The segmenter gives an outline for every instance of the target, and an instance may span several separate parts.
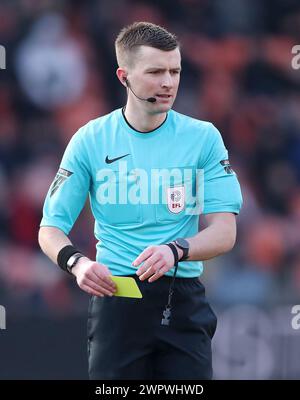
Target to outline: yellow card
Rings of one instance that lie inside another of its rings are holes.
[[[112,280],[116,285],[117,287],[117,291],[113,294],[116,296],[124,297],[137,298],[142,298],[142,294],[134,278],[130,277],[116,276],[110,276]]]

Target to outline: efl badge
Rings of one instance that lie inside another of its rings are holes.
[[[184,186],[177,186],[175,187],[167,188],[167,202],[169,211],[173,213],[177,214],[184,210],[185,206],[185,190]]]

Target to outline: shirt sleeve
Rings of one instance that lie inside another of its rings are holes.
[[[209,137],[208,151],[206,159],[200,161],[199,167],[203,169],[204,177],[204,199],[203,214],[206,214],[218,212],[231,212],[238,214],[241,208],[243,202],[241,190],[237,177],[230,164],[228,156],[228,152],[224,145],[220,132],[211,124],[209,124]]]
[[[65,234],[69,234],[85,203],[89,191],[91,179],[87,155],[83,141],[84,128],[81,128],[71,139],[65,151],[58,171],[50,187],[46,197],[43,209],[43,217],[40,226],[49,226],[56,227],[62,230]]]

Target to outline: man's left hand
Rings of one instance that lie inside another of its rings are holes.
[[[171,249],[165,245],[160,245],[156,246],[149,246],[133,261],[132,265],[137,267],[143,262],[144,262],[142,266],[138,269],[136,273],[139,277],[140,280],[144,280],[148,278],[149,283],[153,282],[158,279],[171,269],[174,265],[174,256]],[[182,250],[177,247],[179,258],[179,260],[182,255]]]

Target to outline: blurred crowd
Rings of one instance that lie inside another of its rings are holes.
[[[230,156],[231,164],[238,175],[243,190],[244,206],[238,218],[238,239],[234,250],[229,254],[206,263],[204,278],[208,283],[208,294],[215,302],[224,306],[244,302],[261,306],[292,302],[300,296],[300,70],[292,68],[292,47],[300,43],[300,4],[298,0],[175,0],[171,1],[95,0],[0,0],[0,44],[6,48],[6,70],[0,70],[0,301],[13,313],[51,313],[60,314],[81,313],[85,308],[86,295],[78,289],[73,279],[63,273],[43,255],[38,245],[37,236],[45,195],[55,175],[66,144],[77,129],[91,119],[105,114],[125,104],[126,94],[115,75],[114,39],[124,25],[140,20],[161,24],[179,37],[182,48],[183,69],[180,90],[173,109],[194,117],[213,122],[221,132]],[[76,246],[91,257],[95,255],[92,215],[86,205],[70,236]]]

